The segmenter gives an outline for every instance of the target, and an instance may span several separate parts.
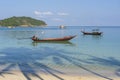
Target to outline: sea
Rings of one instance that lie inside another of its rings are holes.
[[[120,26],[70,26],[66,26],[66,28],[65,29],[61,29],[57,26],[48,26],[46,27],[18,27],[14,28],[0,27],[0,76],[1,76],[10,72],[12,70],[11,69],[15,71],[20,70],[25,76],[25,77],[29,80],[29,74],[36,75],[37,75],[37,72],[43,73],[50,74],[60,80],[65,80],[59,77],[58,74],[71,75],[85,75],[85,76],[89,75],[93,75],[102,79],[100,80],[115,80],[115,78],[120,78]],[[34,35],[41,39],[46,38],[56,38],[73,35],[77,35],[77,36],[69,41],[57,42],[35,42],[30,39]],[[102,33],[103,31],[102,35],[83,35],[80,30],[91,31],[93,30],[91,29],[99,29]]]

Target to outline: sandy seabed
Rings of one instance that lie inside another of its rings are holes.
[[[27,72],[21,72],[21,71],[17,66],[10,70],[1,70],[4,69],[5,66],[2,67],[1,65],[0,69],[1,73],[0,71],[0,80],[120,80],[120,77],[115,75],[114,74],[114,70],[110,69],[112,70],[103,69],[105,70],[98,70],[99,68],[97,69],[98,71],[97,70],[95,74],[94,72],[96,71],[92,72],[93,71],[87,71],[80,68],[75,67],[73,68],[69,68],[71,67],[66,68],[62,69],[64,68],[59,68],[58,72],[59,71],[61,71],[64,73],[49,72],[51,71],[43,72],[39,72],[39,71],[34,73],[33,71],[33,73],[29,72],[31,73]],[[99,71],[99,74],[97,72]]]
[[[57,74],[60,78],[54,76],[50,74],[48,74],[38,73],[39,77],[36,77],[30,74],[29,76],[30,80],[105,80],[109,80],[111,79],[107,79],[96,76],[91,74],[87,75],[77,75],[71,74],[73,75],[67,74]],[[29,80],[29,79],[26,78],[23,73],[22,73],[18,71],[14,71],[14,72],[11,73],[13,74],[5,74],[0,76],[0,80]],[[113,76],[112,80],[120,80],[120,78],[114,77]],[[40,77],[43,79],[38,78]]]

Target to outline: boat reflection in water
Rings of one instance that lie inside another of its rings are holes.
[[[72,42],[68,41],[47,41],[39,42],[33,41],[32,44],[34,46],[36,46],[40,44],[63,44],[73,46],[74,44]]]

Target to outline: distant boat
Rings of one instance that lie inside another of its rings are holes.
[[[93,29],[92,32],[80,31],[85,35],[101,35],[103,33],[98,31],[100,30],[98,29]]]
[[[8,28],[13,28],[10,26],[8,26]]]
[[[9,30],[11,28],[15,28],[15,26],[8,26]]]
[[[32,40],[37,42],[48,41],[66,41],[70,40],[75,37],[77,36],[75,35],[73,36],[67,36],[59,38],[48,38],[40,39],[35,36],[32,37]]]
[[[64,29],[67,28],[63,25],[60,25],[59,27],[60,29]]]

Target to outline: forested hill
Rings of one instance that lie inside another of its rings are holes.
[[[2,20],[0,20],[0,26],[8,26],[6,27],[11,26],[11,27],[14,26],[14,27],[17,26],[23,26],[27,27],[32,26],[46,26],[47,25],[44,21],[31,18],[32,17],[24,17],[26,16],[20,17],[14,17],[16,16]]]

